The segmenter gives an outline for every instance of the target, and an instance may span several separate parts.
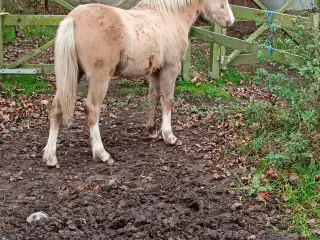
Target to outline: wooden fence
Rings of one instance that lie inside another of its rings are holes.
[[[261,9],[257,9],[231,5],[236,21],[252,21],[259,20],[265,22],[252,35],[245,40],[234,38],[226,35],[226,29],[223,29],[216,24],[205,27],[192,27],[190,34],[190,42],[192,38],[204,40],[211,44],[210,59],[210,69],[208,70],[212,78],[219,78],[220,70],[231,65],[248,64],[256,62],[258,51],[266,58],[278,62],[285,63],[289,63],[293,61],[298,63],[302,61],[301,57],[291,53],[276,49],[272,49],[271,55],[267,46],[263,49],[253,42],[256,38],[269,28],[270,17],[267,16],[268,11],[259,0],[254,0],[255,4]],[[66,17],[62,15],[13,15],[3,12],[2,5],[3,0],[0,1],[0,74],[50,74],[54,73],[54,68],[52,64],[25,64],[26,62],[54,45],[54,39],[25,55],[19,59],[11,63],[4,63],[3,52],[3,26],[25,26],[29,25],[40,26],[57,26]],[[289,29],[299,24],[314,27],[318,32],[319,26],[319,14],[316,10],[310,17],[305,17],[282,14],[294,0],[289,0],[275,13],[272,12],[272,21],[283,28],[290,35]],[[190,80],[191,43],[182,64],[182,74],[185,79]],[[62,0],[51,0],[70,10],[74,7]],[[230,48],[235,50],[230,55],[226,56],[226,47]]]
[[[279,26],[289,35],[292,35],[289,29],[299,25],[304,25],[309,29],[313,28],[317,33],[319,30],[319,13],[316,7],[309,17],[303,17],[294,15],[282,14],[295,0],[287,0],[285,4],[276,12],[269,12],[259,0],[254,0],[254,2],[259,9],[249,8],[232,5],[232,10],[237,21],[254,21],[259,20],[264,23],[250,36],[246,40],[242,40],[228,36],[226,36],[226,30],[220,28],[216,23],[209,27],[192,27],[190,34],[190,40],[193,38],[200,39],[211,43],[209,77],[214,78],[220,78],[220,70],[229,66],[235,66],[243,64],[250,64],[257,63],[257,57],[258,51],[265,58],[276,62],[285,63],[290,63],[294,62],[302,64],[304,60],[298,55],[293,54],[288,51],[272,48],[271,54],[268,46],[262,47],[253,41],[270,28],[270,21]],[[190,79],[191,44],[189,44],[189,48],[187,53],[183,62],[182,74],[186,81]],[[226,47],[230,48],[235,50],[230,55],[226,56]],[[272,19],[268,18],[268,14],[271,14]],[[320,6],[320,1],[318,1],[318,6]]]

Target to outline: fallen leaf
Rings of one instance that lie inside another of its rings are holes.
[[[320,229],[313,229],[315,230],[311,230],[313,235],[318,236],[320,236]]]
[[[260,209],[260,206],[256,204],[255,205],[251,205],[248,207],[248,211],[255,211]]]
[[[244,205],[241,203],[235,203],[229,208],[234,211],[241,207],[242,206]]]
[[[252,235],[246,239],[251,240],[255,240],[256,238],[256,236],[254,235]]]
[[[274,167],[273,166],[269,166],[266,170],[265,174],[267,178],[270,178],[268,179],[272,178],[275,179],[273,178],[277,178],[278,175]]]
[[[49,103],[49,101],[47,100],[43,100],[42,99],[41,104],[46,105],[50,104]]]
[[[10,115],[8,114],[4,115],[2,116],[4,117],[2,117],[4,121],[10,121]]]
[[[21,171],[17,173],[11,176],[10,175],[10,179],[11,183],[12,181],[23,180],[23,176],[22,178],[21,176],[23,172],[24,171]]]
[[[85,189],[85,186],[79,186],[78,185],[77,190],[79,190],[81,191]]]
[[[111,113],[110,112],[110,117],[117,119],[118,117],[115,115]]]
[[[309,219],[307,222],[309,226],[312,226],[316,224],[316,220],[314,219]]]
[[[300,179],[299,175],[296,173],[292,173],[291,175],[290,173],[289,180],[292,182],[299,183]]]
[[[223,174],[214,173],[213,178],[214,180],[218,180],[226,178],[227,177]]]
[[[261,202],[265,202],[269,200],[270,198],[269,193],[265,191],[262,191],[261,193],[260,191],[257,197],[257,199]]]

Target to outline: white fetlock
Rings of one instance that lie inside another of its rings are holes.
[[[51,167],[55,167],[57,165],[58,161],[57,162],[56,152],[48,149],[49,148],[45,148],[44,151],[43,157],[43,161],[46,162],[47,165]]]
[[[162,132],[162,136],[164,140],[165,144],[170,145],[176,145],[177,141],[177,137],[174,136],[173,133],[168,133],[166,134],[163,130]]]
[[[94,154],[93,155],[94,159],[100,161],[105,162],[110,165],[111,165],[115,162],[114,161],[111,157],[109,153],[103,149],[102,150],[98,150],[94,151]]]

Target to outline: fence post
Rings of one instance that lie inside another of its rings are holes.
[[[183,60],[182,63],[182,76],[184,80],[189,81],[190,79],[190,75],[191,59],[191,34],[189,34],[189,44]]]
[[[3,55],[4,57],[3,46],[3,16],[0,15],[0,68],[3,68],[4,64],[4,60]],[[3,10],[3,0],[0,0],[0,12],[4,11]]]
[[[317,55],[319,55],[319,12],[315,12],[315,14],[314,12],[312,16],[313,18],[313,23],[315,38],[315,46],[316,44],[315,53]],[[316,2],[316,6],[319,11],[320,5],[320,0],[317,0]]]
[[[209,78],[214,79],[216,79],[220,77],[220,61],[221,45],[220,45],[216,43],[212,43],[214,44],[210,44],[210,69]],[[217,33],[221,34],[222,30],[222,28],[217,24],[213,23],[211,26],[211,31],[213,31],[216,33]]]
[[[228,59],[226,57],[226,48],[225,46],[221,46],[220,60],[219,65],[220,65],[220,69],[222,69],[222,66],[226,63],[224,62],[228,62]],[[227,30],[226,28],[222,28],[221,33],[222,35],[226,36],[227,34]]]

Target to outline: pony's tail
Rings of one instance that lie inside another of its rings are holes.
[[[69,125],[72,121],[73,116],[75,108],[78,77],[78,63],[76,54],[75,43],[74,22],[72,18],[67,18],[60,23],[57,34],[55,44],[55,68],[56,82],[57,88],[56,97],[60,106],[62,113],[62,119],[64,125]]]

